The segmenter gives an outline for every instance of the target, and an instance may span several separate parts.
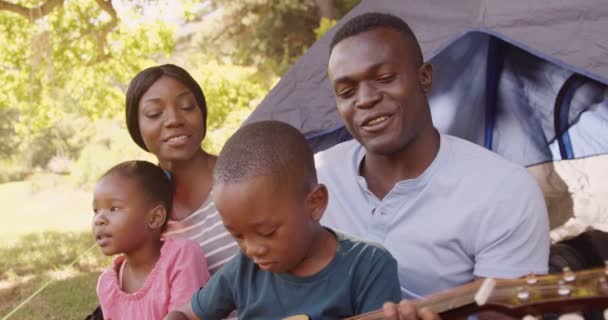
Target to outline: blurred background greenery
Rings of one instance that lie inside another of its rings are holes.
[[[130,159],[154,160],[131,141],[124,123],[124,93],[132,76],[145,67],[163,63],[175,63],[187,69],[202,86],[209,104],[208,133],[203,145],[209,151],[217,153],[225,141],[251,112],[280,77],[310,46],[356,4],[359,0],[34,0],[0,0],[0,172],[0,198],[4,205],[0,227],[0,320],[6,319],[12,309],[47,282],[52,283],[9,319],[82,319],[96,306],[95,285],[99,272],[109,264],[110,258],[102,256],[95,247],[89,231],[90,219],[91,185],[102,172],[119,161]],[[73,266],[66,266],[80,257]]]

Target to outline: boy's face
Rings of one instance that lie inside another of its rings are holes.
[[[319,185],[307,195],[300,195],[292,185],[279,185],[277,177],[267,176],[260,176],[240,182],[216,185],[213,194],[216,206],[227,229],[235,239],[243,253],[262,269],[272,272],[281,273],[301,274],[310,264],[314,264],[314,253],[311,249],[319,232],[320,226],[318,222],[326,205],[327,197],[326,189]],[[319,202],[319,192],[323,193],[323,200]]]
[[[93,232],[97,243],[105,255],[112,255],[122,253],[128,254],[142,247],[149,235],[151,230],[158,223],[152,220],[154,207],[149,204],[146,198],[133,180],[117,174],[111,174],[102,178],[97,184],[94,192],[93,203],[94,214],[92,224]]]

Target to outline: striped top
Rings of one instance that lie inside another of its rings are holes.
[[[225,229],[221,219],[213,201],[210,195],[200,208],[184,219],[179,221],[175,220],[168,220],[163,237],[178,238],[188,238],[193,240],[199,244],[207,261],[208,269],[212,275],[234,256],[239,252],[239,248],[229,233]]]

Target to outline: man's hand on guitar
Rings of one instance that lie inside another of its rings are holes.
[[[438,315],[427,308],[423,308],[418,310],[412,302],[406,300],[402,300],[399,304],[388,302],[383,305],[383,315],[386,320],[439,320],[441,319]]]

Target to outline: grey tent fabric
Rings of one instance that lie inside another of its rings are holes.
[[[414,0],[364,0],[339,23],[363,12],[385,12],[400,16],[409,23],[419,39],[425,58],[435,66],[434,85],[429,97],[435,125],[440,131],[459,136],[484,146],[514,161],[526,166],[553,160],[570,159],[608,153],[608,21],[608,0],[537,1],[463,0],[456,1]],[[337,112],[326,70],[330,40],[336,28],[334,28],[312,46],[271,91],[246,122],[273,119],[290,123],[306,134],[316,151],[350,138]]]

